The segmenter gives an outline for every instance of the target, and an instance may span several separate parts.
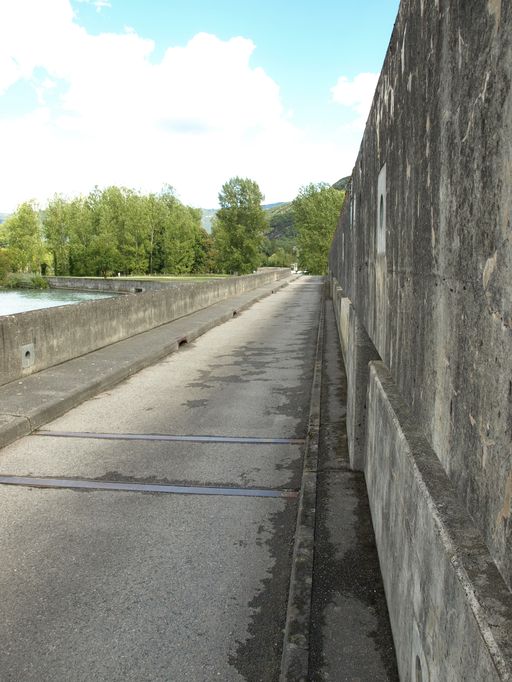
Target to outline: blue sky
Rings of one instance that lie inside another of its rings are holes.
[[[196,206],[215,206],[220,185],[235,174],[250,177],[259,183],[269,202],[292,199],[302,184],[321,181],[332,182],[351,172],[375,83],[384,58],[399,4],[398,0],[283,2],[264,0],[236,3],[229,0],[204,1],[76,0],[13,0],[0,6],[0,210],[12,210],[21,201],[32,198],[42,203],[56,192],[71,195],[88,192],[94,185],[118,184],[155,192],[166,182],[173,186],[182,200]]]

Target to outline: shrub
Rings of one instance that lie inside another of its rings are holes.
[[[49,286],[48,282],[43,276],[36,274],[31,277],[31,279],[32,287],[38,289],[45,289]]]
[[[22,288],[27,289],[44,289],[49,287],[47,280],[38,274],[12,273],[7,276],[7,277],[4,283],[7,288],[18,289]]]

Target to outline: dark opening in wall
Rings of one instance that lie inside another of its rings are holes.
[[[386,255],[386,194],[387,190],[386,175],[386,164],[384,164],[378,176],[377,193],[377,198],[378,202],[377,207],[377,221],[376,230],[377,254],[382,255]]]
[[[419,656],[416,656],[415,671],[415,682],[423,682],[423,678],[421,662]]]

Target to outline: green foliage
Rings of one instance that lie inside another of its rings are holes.
[[[10,273],[12,268],[8,250],[0,248],[0,285],[3,285],[5,282],[9,273]]]
[[[69,273],[70,239],[70,226],[72,222],[73,205],[67,202],[62,198],[56,195],[50,202],[43,216],[43,229],[46,241],[47,247],[52,255],[53,263],[53,270],[55,275],[64,275]]]
[[[17,289],[45,289],[49,287],[47,280],[39,274],[23,273],[9,273],[3,284],[8,288]]]
[[[234,177],[224,184],[219,195],[220,209],[217,213],[214,222],[213,231],[215,258],[217,269],[223,272],[243,274],[249,273],[256,269],[261,263],[261,248],[267,225],[261,205],[263,196],[256,182],[238,177]]]
[[[5,224],[0,222],[0,248],[4,248],[6,247],[8,243],[8,239],[7,230]]]
[[[265,216],[269,225],[269,238],[273,241],[279,239],[295,239],[297,234],[295,226],[293,210],[291,203],[284,203],[265,209]]]
[[[27,271],[35,272],[39,271],[45,255],[42,237],[42,227],[38,212],[33,202],[25,202],[19,206],[15,213],[8,217],[4,224],[4,228],[6,232],[10,261],[14,270],[22,272]]]
[[[38,274],[36,274],[31,277],[31,283],[33,288],[40,289],[45,289],[49,287],[48,281],[42,276]]]
[[[201,211],[183,205],[176,197],[172,188],[167,186],[158,194],[142,195],[129,189],[112,186],[102,190],[95,188],[87,196],[67,200],[56,194],[42,214],[42,234],[49,258],[45,258],[39,222],[39,235],[41,250],[38,267],[35,258],[23,261],[19,253],[27,253],[28,249],[19,249],[15,237],[21,232],[17,223],[12,221],[21,212],[25,217],[26,209],[24,204],[6,225],[10,251],[15,248],[14,270],[38,270],[40,265],[45,269],[45,261],[51,262],[55,275],[90,276],[106,276],[114,274],[137,275],[167,273],[172,274],[186,274],[202,271],[211,266],[211,240],[201,227]],[[35,219],[39,221],[39,215],[34,211]]]
[[[298,238],[297,242],[299,254],[298,261],[300,268],[312,274],[325,274],[327,270],[328,258],[328,253],[344,199],[345,193],[323,183],[318,184],[310,184],[302,188],[293,203],[293,210],[298,233]]]
[[[267,260],[267,265],[274,267],[291,267],[294,257],[292,253],[286,251],[282,248],[278,248]]]

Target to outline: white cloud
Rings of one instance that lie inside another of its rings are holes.
[[[331,87],[331,94],[333,101],[353,111],[356,115],[352,125],[358,129],[364,129],[367,118],[369,114],[375,91],[379,76],[379,74],[366,72],[356,75],[351,81],[345,76],[341,76],[338,80],[335,86]]]
[[[19,202],[32,197],[42,201],[56,192],[71,194],[88,192],[94,185],[121,184],[147,191],[157,191],[165,182],[174,186],[183,200],[194,205],[214,206],[222,183],[234,175],[250,176],[259,183],[269,202],[294,198],[300,185],[321,180],[333,181],[350,171],[358,142],[338,140],[329,144],[312,141],[295,125],[283,107],[278,84],[262,69],[251,65],[255,44],[242,36],[225,40],[200,32],[182,47],[169,47],[158,64],[152,60],[155,44],[131,29],[115,34],[92,35],[79,25],[68,0],[19,0],[0,4],[0,105],[3,92],[7,102],[9,87],[20,80],[37,94],[37,106],[22,116],[0,115],[0,210],[10,210]]]
[[[78,2],[87,4],[91,4],[95,7],[97,12],[101,12],[102,9],[111,7],[111,3],[107,0],[77,0]]]

